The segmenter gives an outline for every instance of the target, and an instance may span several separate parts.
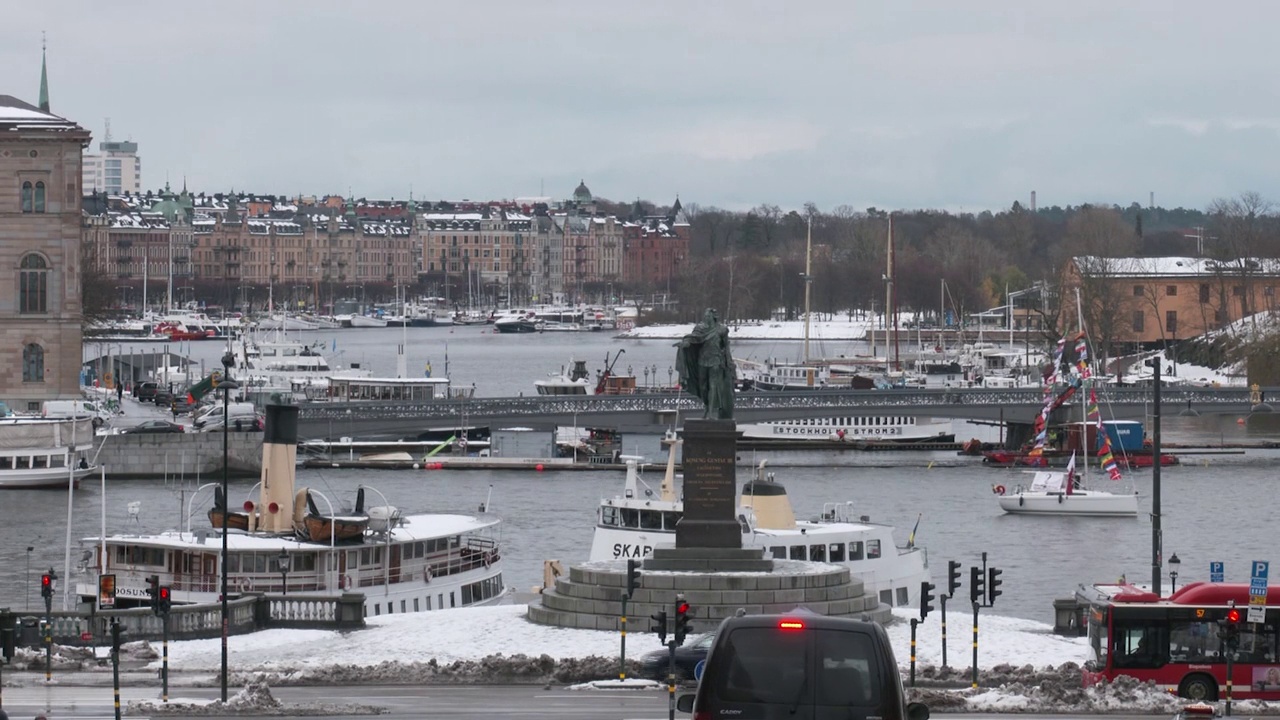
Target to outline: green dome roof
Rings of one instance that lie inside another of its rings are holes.
[[[584,181],[580,180],[580,183],[575,190],[573,194],[573,201],[580,203],[589,203],[594,200],[590,191],[586,186]]]

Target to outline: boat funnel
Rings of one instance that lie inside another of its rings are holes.
[[[796,529],[795,515],[785,488],[782,484],[773,481],[772,476],[765,473],[766,461],[762,461],[757,470],[756,478],[744,484],[740,506],[752,508],[755,521],[755,527],[763,529]]]
[[[267,405],[263,444],[263,453],[258,514],[258,527],[261,531],[280,533],[293,531],[294,497],[298,427],[298,407],[290,405]]]

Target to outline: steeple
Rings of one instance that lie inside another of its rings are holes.
[[[50,112],[47,75],[47,46],[42,32],[42,65],[39,94],[39,100],[38,104],[39,110],[46,113]]]

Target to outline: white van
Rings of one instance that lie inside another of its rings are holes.
[[[43,417],[56,418],[91,417],[94,429],[100,427],[112,417],[112,413],[95,401],[85,400],[53,400],[55,401],[44,401],[41,413]]]
[[[197,428],[204,429],[211,426],[221,427],[223,422],[223,404],[216,404],[198,411],[192,424]],[[241,420],[243,424],[256,418],[257,412],[253,403],[245,402],[232,402],[226,409],[228,421],[234,426],[236,420]]]

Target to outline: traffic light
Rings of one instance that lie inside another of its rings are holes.
[[[159,604],[160,588],[158,575],[150,575],[147,580],[148,586],[147,593],[149,600],[149,606],[154,614],[159,615],[160,613]]]
[[[1220,630],[1219,636],[1226,642],[1227,648],[1233,650],[1238,647],[1240,627],[1239,627],[1241,616],[1239,610],[1234,607],[1230,607],[1222,620],[1219,620]]]
[[[667,632],[667,612],[663,610],[650,617],[654,622],[651,624],[650,631],[655,633],[659,636],[660,643],[665,644]]]
[[[157,614],[162,615],[166,615],[170,612],[171,606],[171,588],[168,586],[161,586],[158,591],[158,599],[157,603],[158,607]]]
[[[682,645],[690,630],[690,624],[691,620],[689,616],[690,607],[688,602],[684,600],[682,596],[677,596],[676,611],[674,630],[674,639],[677,646]]]
[[[984,586],[984,577],[980,568],[975,566],[970,568],[970,599],[972,604],[978,604],[982,602],[985,597]]]
[[[948,599],[953,598],[956,592],[961,586],[961,563],[958,561],[948,561],[948,590],[947,595]]]
[[[927,617],[928,613],[934,609],[933,603],[935,599],[934,591],[935,585],[928,582],[922,582],[920,596],[920,618],[922,622]]]
[[[46,573],[41,576],[41,594],[43,598],[50,599],[53,597],[53,583],[54,575],[51,573]]]
[[[627,562],[626,595],[631,598],[640,585],[640,574],[639,576],[640,560],[630,559]]]
[[[989,567],[986,586],[987,600],[987,605],[993,605],[996,598],[1003,593],[999,588],[1003,584],[999,577],[1003,571],[994,567]]]

